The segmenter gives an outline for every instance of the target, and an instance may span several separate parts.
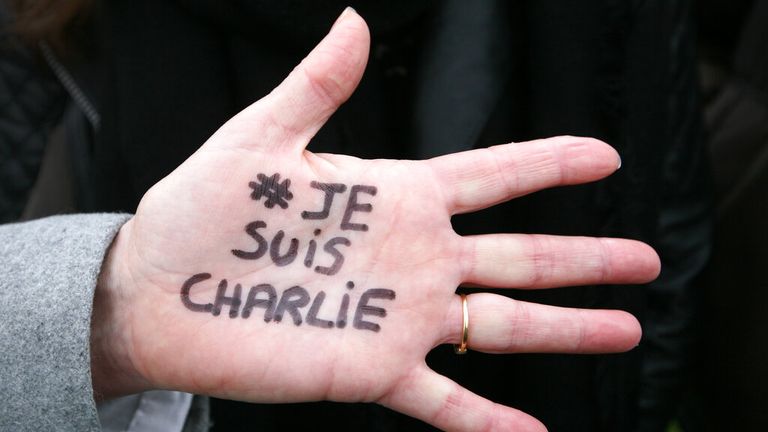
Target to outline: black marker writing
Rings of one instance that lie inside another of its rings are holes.
[[[238,315],[239,309],[241,302],[241,285],[236,283],[232,296],[226,296],[227,284],[227,280],[225,279],[220,281],[215,299],[211,313],[216,317],[220,314],[222,305],[230,305],[230,310],[229,314],[230,318],[236,318]]]
[[[307,324],[319,327],[330,328],[334,326],[333,321],[321,319],[317,317],[317,315],[324,301],[326,296],[325,292],[320,291],[316,296],[308,312],[306,320]]]
[[[346,190],[346,186],[343,184],[329,183],[320,183],[313,180],[310,184],[311,187],[325,192],[323,208],[321,211],[315,212],[303,211],[301,215],[303,219],[316,220],[326,219],[329,215],[334,196],[337,193],[342,193]]]
[[[254,190],[250,195],[253,200],[259,201],[262,197],[266,197],[264,204],[266,208],[273,208],[276,204],[285,210],[288,206],[287,201],[291,200],[294,196],[289,190],[291,179],[286,179],[280,183],[280,174],[276,173],[268,177],[264,174],[260,173],[256,176],[259,182],[249,182],[249,186]]]
[[[336,247],[336,245],[340,245],[351,246],[351,241],[343,237],[334,237],[327,242],[324,247],[323,250],[334,257],[334,261],[331,266],[327,267],[319,266],[315,266],[315,271],[318,273],[331,276],[337,274],[344,262],[344,256],[340,253]]]
[[[339,328],[343,328],[346,326],[348,310],[349,303],[350,299],[348,294],[345,293],[343,296],[339,311],[337,316],[336,325]]]
[[[305,306],[309,303],[310,297],[306,289],[300,286],[295,286],[286,290],[281,297],[274,315],[274,321],[279,322],[281,321],[283,316],[286,311],[290,314],[293,319],[294,324],[297,326],[301,325],[302,319],[299,309]]]
[[[292,238],[287,247],[283,246],[286,235],[285,231],[279,230],[269,242],[258,230],[268,226],[264,221],[255,221],[246,225],[245,232],[258,243],[256,250],[248,251],[234,249],[230,251],[236,257],[247,260],[255,260],[265,256],[267,251],[273,263],[279,267],[288,266],[296,260],[301,243],[298,239]],[[338,246],[351,246],[350,240],[344,237],[333,237],[324,244],[322,250],[334,260],[327,266],[317,265],[313,270],[318,273],[331,276],[339,272],[345,260],[344,256]],[[315,239],[310,239],[303,261],[306,268],[311,268],[316,259],[318,244]],[[321,234],[321,230],[317,229],[313,232],[316,237]]]
[[[387,289],[378,288],[365,291],[358,302],[353,324],[355,328],[363,330],[370,330],[376,332],[380,332],[380,325],[363,319],[365,315],[372,315],[380,317],[386,317],[386,309],[374,306],[370,306],[368,303],[370,299],[378,299],[395,300],[395,291]]]
[[[317,246],[317,242],[314,239],[310,240],[308,249],[304,260],[304,264],[307,268],[311,268],[313,263],[314,258]],[[320,235],[321,231],[320,229],[314,229],[314,235],[316,236]]]
[[[233,249],[231,252],[236,256],[243,259],[255,260],[260,258],[265,254],[268,249],[267,241],[256,231],[260,228],[266,228],[266,223],[262,221],[255,221],[246,225],[245,232],[254,239],[258,243],[258,247],[255,251],[249,252]]]
[[[265,322],[269,322],[272,320],[276,305],[277,296],[274,286],[267,284],[260,284],[251,288],[248,294],[241,316],[246,319],[250,316],[253,307],[265,308],[264,319]],[[261,299],[256,297],[261,293],[265,293],[267,295],[267,299]]]
[[[328,302],[326,291],[319,291],[313,299],[308,290],[300,286],[293,286],[279,294],[271,284],[261,284],[250,287],[243,305],[241,284],[236,284],[229,294],[227,289],[230,283],[225,279],[221,279],[216,289],[213,303],[206,304],[194,302],[190,299],[190,291],[192,287],[211,278],[210,273],[200,273],[189,278],[181,287],[181,301],[184,307],[193,312],[208,313],[220,317],[223,307],[229,306],[228,314],[230,318],[237,318],[239,314],[243,319],[248,319],[256,308],[264,310],[263,318],[265,322],[281,323],[286,313],[291,317],[290,322],[299,327],[304,322],[311,326],[330,329],[334,328],[343,329],[347,327],[349,310],[352,296],[345,292],[338,304],[335,321],[319,317],[337,309],[334,302]],[[379,305],[371,305],[373,300],[394,300],[396,296],[392,289],[374,288],[363,291],[356,305],[352,327],[357,330],[380,331],[381,324],[369,320],[365,317],[387,318],[387,310]],[[211,292],[213,287],[195,287],[198,291]],[[349,280],[346,285],[347,290],[355,289],[355,284]],[[302,318],[306,312],[306,321]]]
[[[349,294],[344,293],[337,317],[336,324],[337,328],[345,328],[347,321],[348,308],[350,299]],[[349,281],[345,284],[347,289],[352,290],[355,285],[353,281]]]
[[[366,224],[352,223],[351,220],[353,212],[371,212],[373,207],[370,203],[358,203],[357,198],[358,193],[364,193],[375,196],[377,192],[377,188],[373,186],[359,185],[354,185],[351,189],[346,209],[342,219],[341,226],[341,230],[368,231],[368,225]]]
[[[204,305],[192,302],[190,298],[190,290],[193,285],[211,278],[211,274],[207,273],[200,273],[189,278],[182,286],[180,295],[181,295],[182,304],[190,310],[196,312],[210,312],[214,305],[210,303]]]
[[[282,243],[286,236],[284,230],[279,230],[270,241],[258,230],[267,228],[266,222],[258,220],[246,225],[245,231],[256,243],[256,248],[252,250],[231,249],[231,253],[236,257],[247,260],[258,260],[268,253],[273,263],[279,267],[290,265],[296,260],[301,244],[299,238],[292,238],[286,250],[282,250]],[[313,269],[316,273],[332,276],[340,271],[346,258],[338,246],[352,246],[348,238],[339,236],[333,237],[322,245],[322,250],[334,260],[329,264],[325,261],[319,261],[323,264],[315,265],[319,246],[321,230],[317,227],[314,231],[314,238],[308,239],[302,262],[307,269]],[[270,207],[277,205],[287,209],[287,201],[293,196],[288,189],[290,185],[290,179],[286,179],[280,184],[280,174],[276,173],[269,177],[263,174],[258,175],[259,183],[251,182],[250,185],[253,189],[252,198],[257,200],[266,195],[265,206]],[[369,231],[369,224],[351,221],[355,213],[370,213],[373,209],[373,204],[360,201],[359,194],[367,194],[374,197],[377,193],[377,187],[368,185],[352,185],[340,225],[340,230],[359,231]],[[312,181],[309,186],[323,192],[324,196],[322,209],[318,211],[301,211],[301,217],[306,220],[320,220],[329,218],[335,195],[344,193],[347,189],[346,185],[339,183],[324,183]]]
[[[295,259],[298,253],[299,240],[295,238],[291,239],[288,251],[282,255],[280,253],[280,246],[285,234],[281,229],[278,232],[272,240],[270,244],[270,256],[273,262],[278,266],[285,266],[291,264]]]

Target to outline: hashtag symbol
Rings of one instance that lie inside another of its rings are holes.
[[[287,201],[293,199],[293,194],[289,191],[290,183],[290,179],[286,179],[280,183],[280,174],[276,173],[268,177],[261,172],[257,177],[258,182],[250,181],[249,185],[253,190],[250,197],[258,202],[262,197],[266,197],[264,204],[266,208],[272,208],[277,205],[284,209],[288,208]]]

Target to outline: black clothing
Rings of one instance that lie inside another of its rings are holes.
[[[741,6],[728,13],[743,12],[739,16],[718,24],[718,31],[703,41],[706,54],[702,61],[707,102],[705,112],[716,202],[712,259],[705,272],[699,344],[696,354],[696,377],[684,415],[684,426],[697,431],[743,430],[758,431],[768,430],[768,412],[765,408],[768,385],[768,348],[765,343],[768,326],[766,307],[768,303],[768,201],[765,196],[768,189],[768,0],[736,2]],[[704,18],[715,17],[711,7],[701,12]],[[703,26],[714,30],[715,22],[703,20]],[[722,41],[732,42],[733,47],[721,48]]]
[[[702,208],[700,146],[687,1],[592,0],[576,2],[542,0],[517,2],[452,0],[444,2],[351,2],[372,27],[372,48],[368,68],[358,90],[310,143],[309,150],[369,157],[420,158],[494,144],[565,134],[593,136],[612,144],[623,157],[623,167],[609,179],[593,184],[546,191],[453,220],[458,233],[517,232],[630,237],[659,246],[663,261],[697,251],[685,264],[651,287],[588,287],[529,292],[500,292],[520,299],[566,306],[625,309],[644,319],[649,296],[660,305],[687,304],[691,280],[707,257],[706,209]],[[92,131],[72,147],[78,161],[79,201],[80,211],[133,211],[146,190],[177,166],[233,114],[270,91],[298,62],[342,8],[317,2],[240,1],[236,2],[115,0],[100,4],[93,25],[95,37],[81,59],[68,66],[100,116],[97,124],[83,116],[67,119],[71,129]],[[673,317],[656,314],[645,325],[651,347],[665,347],[652,353],[656,368],[644,368],[650,381],[642,379],[643,348],[621,355],[580,356],[554,355],[493,356],[476,353],[456,358],[449,349],[437,349],[427,358],[430,365],[480,394],[537,416],[553,431],[631,431],[638,425],[638,401],[643,393],[643,413],[666,413],[668,379],[679,371],[681,350],[689,317],[684,310]],[[377,406],[323,403],[251,407],[217,400],[212,407],[217,430],[258,427],[262,430],[296,430],[303,427],[340,430],[422,430],[425,425]]]

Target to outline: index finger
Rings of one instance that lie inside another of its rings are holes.
[[[564,136],[527,142],[508,144],[442,156],[426,161],[432,168],[445,193],[447,207],[452,214],[469,212],[492,206],[504,201],[549,187],[591,182],[608,176],[620,167],[620,158],[614,149],[601,141],[591,138]]]

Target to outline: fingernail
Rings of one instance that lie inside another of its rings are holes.
[[[348,6],[342,12],[334,23],[331,29],[332,29],[340,22],[349,14],[352,12],[356,12],[352,7]]]
[[[617,169],[617,170],[621,168],[622,164],[622,160],[620,155],[618,155],[618,165],[616,169]]]

